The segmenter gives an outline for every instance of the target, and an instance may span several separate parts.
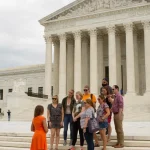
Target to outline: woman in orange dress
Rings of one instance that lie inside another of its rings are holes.
[[[46,134],[48,131],[48,130],[45,117],[42,116],[44,112],[44,107],[40,105],[39,105],[37,106],[36,107],[34,112],[34,116],[31,126],[31,131],[35,132],[34,133],[33,138],[32,136],[32,141],[31,145],[30,150],[47,150],[47,147]]]

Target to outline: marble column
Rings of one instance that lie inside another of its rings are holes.
[[[60,50],[59,65],[59,99],[61,103],[62,99],[66,96],[66,34],[61,34],[60,36],[59,34],[60,44]]]
[[[144,38],[145,52],[145,68],[146,82],[146,93],[144,93],[149,95],[150,93],[150,62],[149,64],[150,58],[150,21],[145,21],[143,22],[144,30]]]
[[[82,58],[81,61],[81,68],[82,80],[81,84],[82,82],[81,87],[82,89],[81,88],[81,92],[85,85],[90,85],[90,70],[89,66],[90,62],[89,51],[89,40],[87,35],[83,34],[82,37],[82,43],[81,58]]]
[[[116,43],[115,30],[115,26],[110,26],[107,28],[108,32],[108,47],[109,45],[108,50],[108,55],[109,61],[108,59],[109,65],[109,85],[112,86],[116,84],[117,84],[117,68],[116,55],[117,57],[116,52]]]
[[[138,47],[137,34],[137,30],[135,29],[133,33],[134,46],[134,50],[135,64],[135,88],[136,94],[139,94],[139,88],[140,90],[139,85],[139,58],[138,53],[138,49],[137,45]]]
[[[97,66],[97,30],[95,29],[91,29],[90,32],[90,85],[91,93],[95,94],[96,96],[98,93],[98,89],[97,91],[98,84],[97,80],[98,82],[97,73],[98,73]]]
[[[121,59],[122,61],[121,56],[121,34],[120,33],[116,33],[116,56],[117,70],[117,83],[116,83],[119,87],[121,91],[122,87],[122,73],[120,72],[122,72],[121,68],[122,64]]]
[[[59,60],[60,46],[59,40],[56,39],[53,41],[54,45],[54,77],[52,77],[56,80],[54,82],[53,95],[58,95],[59,91]]]
[[[72,37],[68,37],[67,40],[67,76],[66,74],[67,78],[67,93],[70,89],[74,89],[74,39]]]
[[[81,91],[81,31],[78,31],[74,33],[75,45],[74,60],[74,90],[77,91]]]
[[[97,58],[98,62],[97,60],[98,72],[98,81],[97,79],[98,85],[98,92],[100,95],[100,89],[102,85],[101,86],[102,80],[104,77],[104,50],[103,52],[104,46],[104,42],[103,35],[99,34],[101,35],[98,35],[97,48],[98,49],[97,52]]]
[[[127,94],[130,94],[135,95],[135,64],[134,49],[133,34],[133,24],[131,23],[126,24],[124,25],[126,33],[126,60],[127,76]]]
[[[45,83],[44,92],[45,90],[44,94],[48,95],[48,98],[51,98],[51,84],[52,86],[51,81],[52,67],[52,37],[50,36],[45,36],[46,46],[46,50],[45,65]]]
[[[144,44],[143,32],[141,31],[139,32],[138,33],[138,39],[137,37],[138,41],[138,47],[137,45],[138,49],[138,53],[139,67],[139,80],[140,78],[139,83],[139,93],[140,95],[144,95],[144,94],[146,90],[146,84],[145,79],[146,81],[145,77],[146,79],[145,74],[145,61],[144,57],[145,59]]]

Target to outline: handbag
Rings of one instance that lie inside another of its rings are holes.
[[[92,112],[92,117],[88,122],[88,128],[90,133],[93,133],[99,131],[100,129],[99,123],[96,118],[95,118],[93,113]]]

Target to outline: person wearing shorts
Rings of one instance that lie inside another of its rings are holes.
[[[103,142],[103,149],[101,150],[106,150],[107,141],[106,134],[106,130],[108,127],[108,117],[110,114],[110,112],[109,107],[105,101],[105,97],[103,95],[99,95],[98,100],[99,104],[100,104],[97,110],[97,119],[99,123],[100,128],[100,132],[101,138]]]

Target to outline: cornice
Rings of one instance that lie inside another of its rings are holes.
[[[55,20],[50,20],[45,22],[45,25],[49,24],[47,23],[52,23],[56,22],[65,21],[73,19],[83,18],[81,19],[85,18],[89,18],[92,17],[96,15],[100,16],[102,15],[113,14],[117,12],[117,13],[119,12],[131,10],[137,9],[141,7],[143,7],[150,6],[150,3],[143,4],[142,2],[142,4],[138,4],[130,6],[122,7],[112,9],[108,9],[101,11],[102,10],[94,12],[93,12],[86,14],[82,15],[81,13],[81,15],[77,15],[72,17],[70,16],[71,17],[62,18]]]
[[[39,21],[41,24],[45,26],[48,22],[52,22],[49,20],[62,20],[58,18],[62,16],[64,16],[63,17],[69,14],[69,15],[73,13],[73,15],[77,16],[77,13],[79,13],[79,15],[83,14],[89,14],[90,12],[105,11],[105,9],[113,10],[117,8],[127,8],[132,6],[132,7],[141,5],[145,5],[150,2],[148,2],[145,0],[140,1],[142,2],[130,0],[124,0],[120,1],[116,0],[83,0],[77,0],[75,1],[64,7],[63,7],[55,12],[47,16],[40,20]],[[84,8],[86,12],[84,13]],[[107,6],[108,5],[110,6]]]
[[[65,29],[69,28],[76,27],[75,25],[76,21],[80,21],[89,19],[100,18],[104,19],[104,17],[107,18],[107,17],[111,19],[107,21],[108,23],[112,22],[113,23],[116,19],[119,20],[119,18],[117,17],[124,15],[127,20],[128,18],[128,20],[134,17],[137,17],[135,18],[142,16],[150,15],[150,3],[147,3],[149,4],[135,6],[131,7],[128,7],[119,9],[111,10],[103,12],[98,12],[81,16],[78,16],[74,18],[67,18],[62,20],[52,21],[50,23],[45,29],[45,35],[50,33],[57,29],[59,29],[56,31],[59,32],[58,30]],[[104,21],[107,26],[106,21],[101,20],[103,21],[98,23],[101,24],[102,24]],[[126,20],[125,19],[121,17],[120,19]],[[143,19],[145,18],[141,18],[141,20]],[[82,28],[81,26],[80,28]]]
[[[49,15],[39,20],[40,24],[43,25],[45,24],[45,20],[52,18],[57,15],[64,12],[65,11],[83,2],[84,1],[86,0],[77,0],[65,6],[58,10],[53,13],[52,13]]]
[[[0,70],[0,76],[17,75],[22,74],[40,73],[46,72],[45,71],[45,65],[43,64],[39,65],[28,66],[13,68]]]

